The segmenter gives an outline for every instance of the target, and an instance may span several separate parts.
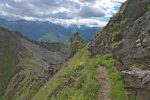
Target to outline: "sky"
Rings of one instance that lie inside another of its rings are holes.
[[[41,21],[50,21],[54,23],[65,25],[69,25],[74,24],[79,25],[98,26],[102,27],[106,25],[109,20],[109,18],[113,16],[116,12],[117,13],[121,5],[125,0],[0,0],[0,17],[9,20],[18,20],[22,19],[34,21],[36,20]]]

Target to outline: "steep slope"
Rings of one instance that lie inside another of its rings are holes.
[[[33,100],[66,100],[70,99],[69,100],[75,99],[73,100],[97,100],[97,92],[99,88],[102,89],[99,86],[98,78],[97,75],[96,71],[98,66],[101,65],[106,67],[106,68],[109,72],[108,77],[109,75],[111,86],[110,91],[111,92],[106,95],[110,95],[111,99],[114,100],[127,100],[127,96],[125,90],[124,90],[122,81],[120,79],[119,73],[118,73],[113,70],[114,62],[111,54],[104,55],[102,56],[98,56],[94,58],[91,58],[90,53],[87,49],[87,47],[86,47],[81,50],[74,56],[66,62],[60,71],[54,76],[52,80],[50,80],[41,88],[40,89],[32,99]]]
[[[76,54],[69,60],[65,63],[61,70],[54,76],[52,80],[48,81],[36,94],[33,98],[33,100],[38,100],[36,99],[45,100],[58,100],[77,99],[81,100],[83,99],[92,100],[96,100],[102,97],[108,98],[112,100],[150,100],[150,95],[149,97],[150,90],[149,85],[150,87],[150,73],[149,68],[150,62],[150,48],[149,50],[150,42],[150,34],[149,30],[150,30],[149,24],[150,18],[150,0],[127,0],[122,6],[119,12],[113,17],[111,19],[107,25],[103,30],[99,31],[95,37],[90,44]],[[106,91],[100,89],[106,88],[102,82],[107,82],[107,80],[100,79],[101,77],[110,80],[110,90]],[[95,72],[102,72],[103,68],[99,69],[98,66],[102,66],[105,67],[105,73],[101,73],[102,76]],[[136,41],[142,36],[139,34],[143,34],[144,31],[144,36],[141,41],[140,46]],[[100,94],[102,90],[105,94],[104,95]]]
[[[1,97],[3,93],[4,95],[4,90],[5,90],[7,85],[11,79],[12,77],[15,73],[16,67],[18,62],[17,55],[17,48],[16,50],[14,49],[18,47],[16,45],[16,41],[17,41],[15,36],[13,34],[9,34],[12,32],[6,31],[6,29],[0,27],[0,81],[1,79],[0,86],[0,97]]]
[[[90,44],[89,49],[91,52],[93,56],[95,56],[101,54],[105,54],[111,51],[112,51],[113,55],[113,56],[116,60],[116,69],[121,72],[122,76],[122,80],[124,81],[125,85],[125,87],[128,91],[129,100],[149,100],[150,98],[149,94],[150,92],[149,83],[150,85],[150,76],[149,78],[150,71],[149,73],[150,66],[149,68],[150,62],[150,30],[149,24],[150,22],[150,1],[148,0],[127,0],[122,6],[119,12],[113,17],[111,19],[107,25],[102,31],[98,32],[95,38]]]
[[[61,33],[56,34],[51,32],[49,32],[41,36],[38,40],[40,42],[44,42],[55,43],[58,42],[56,43],[61,43],[68,44],[69,42],[69,40],[70,36],[65,34]]]
[[[39,46],[53,52],[60,52],[66,55],[67,56],[69,56],[70,52],[70,45],[69,44],[65,44],[56,42],[55,43],[43,42],[36,42],[38,41],[34,42],[39,45],[41,45]]]
[[[97,32],[97,34],[90,44],[80,50],[71,58],[65,63],[59,72],[54,75],[51,79],[45,82],[41,87],[37,85],[35,80],[39,80],[38,84],[46,77],[37,78],[39,72],[43,73],[41,70],[35,71],[36,74],[29,75],[31,74],[25,74],[31,76],[26,79],[32,79],[31,77],[33,75],[33,82],[27,81],[23,82],[23,85],[19,92],[16,93],[13,99],[17,100],[21,98],[29,100],[73,100],[71,99],[80,100],[96,100],[100,98],[105,98],[113,100],[150,100],[150,95],[149,97],[150,89],[150,73],[149,68],[150,62],[150,37],[149,33],[150,27],[149,23],[150,19],[150,0],[127,0],[122,6],[119,12],[113,17],[111,19],[105,28],[101,31]],[[26,48],[30,48],[29,51],[33,53],[28,57],[34,57],[35,63],[36,61],[36,66],[43,64],[41,58],[45,58],[44,61],[45,62],[47,57],[44,53],[40,53],[41,50],[35,51],[38,49],[36,45],[29,46],[29,43],[23,43]],[[8,87],[3,98],[3,99],[7,98],[7,94],[11,93],[9,88],[12,87],[13,81],[11,81]],[[108,91],[104,85],[105,81],[108,87]],[[141,39],[141,33],[143,34],[144,31],[144,38],[142,35],[142,42]],[[140,44],[136,42],[140,38]],[[34,86],[36,88],[30,88]],[[50,72],[54,70],[53,68]],[[36,68],[40,69],[41,67]],[[104,95],[101,93],[105,93]],[[107,90],[100,90],[105,89]]]
[[[36,45],[22,37],[21,38],[21,34],[15,33],[12,32],[7,29],[1,28],[0,31],[0,36],[1,40],[0,46],[1,44],[1,59],[0,63],[1,65],[0,69],[1,73],[0,77],[2,81],[0,82],[1,94],[0,99],[5,100],[29,100],[43,84],[47,81],[60,69],[64,62],[66,57],[67,56],[63,54],[58,52],[52,52],[42,48],[41,49],[39,45]]]

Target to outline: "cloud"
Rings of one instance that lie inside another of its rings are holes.
[[[107,22],[98,20],[99,19],[95,19],[83,18],[85,19],[73,18],[75,19],[64,20],[60,19],[53,21],[56,23],[61,24],[67,26],[72,25],[70,24],[83,25],[87,25],[92,27],[93,26],[104,26],[108,23]]]
[[[84,18],[95,17],[104,17],[105,15],[105,14],[102,10],[94,8],[95,7],[85,6],[84,7],[83,6],[79,12],[79,16]]]
[[[110,17],[119,10],[119,8],[122,2],[126,1],[124,0],[1,0],[0,7],[0,17],[2,17],[8,20],[15,20],[22,19],[31,20],[50,21],[60,24],[64,23],[68,25],[71,24],[76,24],[81,25],[79,24],[90,25],[95,25],[104,26],[109,21],[107,20],[102,20],[100,19],[105,19]]]

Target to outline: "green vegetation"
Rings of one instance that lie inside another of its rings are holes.
[[[37,90],[36,86],[37,86],[35,82],[32,80],[38,77],[38,75],[41,75],[38,73],[42,73],[43,69],[42,70],[42,65],[37,61],[36,60],[29,52],[29,51],[27,52],[31,55],[28,58],[28,56],[23,59],[21,59],[19,65],[22,65],[24,68],[24,74],[25,76],[23,80],[21,81],[17,81],[17,75],[14,75],[8,85],[6,91],[5,89],[5,94],[3,95],[2,100],[9,100],[7,99],[11,98],[15,100],[26,100],[27,96],[28,98],[34,95],[34,92],[35,94]],[[17,86],[16,88],[16,84],[18,84]],[[30,74],[33,73],[35,74]],[[32,89],[31,87],[32,85]]]
[[[1,48],[0,49],[0,97],[1,97],[5,90],[9,82],[13,75],[14,75],[17,63],[17,60],[15,55],[14,44],[15,43],[13,39],[14,38],[11,38],[9,33],[8,32],[4,30],[0,30],[0,47],[3,47]]]
[[[128,100],[128,98],[126,90],[125,91],[124,86],[119,73],[115,72],[112,70],[110,71],[111,85],[112,86],[111,89],[110,95],[112,99],[113,100]]]
[[[150,4],[148,4],[147,7],[148,10],[150,10]]]
[[[124,19],[125,20],[122,19],[119,24],[122,28],[123,24],[124,26],[125,24],[128,20],[128,18]]]
[[[53,52],[63,53],[64,54],[68,54],[70,49],[70,47],[69,49],[70,44],[65,44],[56,42],[56,43],[42,42],[36,42],[37,44],[41,46],[41,47]]]
[[[120,32],[113,32],[112,34],[113,36],[120,35],[122,33]]]
[[[96,100],[97,93],[98,89],[98,82],[97,78],[96,73],[95,71],[98,65],[102,65],[106,67],[109,71],[109,76],[110,74],[112,89],[111,87],[111,92],[110,97],[111,95],[112,100],[127,100],[127,96],[120,77],[119,73],[115,72],[113,69],[114,64],[114,60],[112,58],[111,54],[107,54],[102,56],[98,56],[94,58],[91,58],[89,52],[86,47],[79,52],[72,58],[67,62],[66,62],[61,70],[54,76],[52,80],[51,80],[42,87],[34,97],[33,100],[49,100],[47,99],[56,100]]]
[[[85,41],[81,38],[78,32],[75,32],[71,38],[71,46],[70,44],[71,48],[71,52],[70,57],[74,56],[74,55],[86,45]]]
[[[69,36],[67,36],[64,34],[63,33],[57,34],[50,32],[45,34],[37,41],[42,42],[54,43],[58,42],[59,43],[69,44]]]
[[[131,67],[133,69],[137,68],[139,66],[136,64],[132,64]]]
[[[26,40],[16,36],[16,39],[12,40],[14,39],[10,36],[9,38],[10,33],[7,38],[3,36],[0,36],[0,42],[1,42],[0,46],[4,44],[3,48],[6,44],[6,48],[5,48],[0,49],[0,54],[1,56],[1,52],[4,53],[4,57],[2,57],[2,59],[0,55],[0,63],[2,65],[4,65],[0,67],[0,72],[3,77],[0,76],[0,80],[1,78],[2,82],[0,82],[0,92],[4,92],[3,93],[0,97],[0,100],[30,100],[33,96],[46,81],[45,77],[47,76],[49,77],[45,66],[48,66],[49,68],[49,61],[55,61],[51,58],[48,57],[52,57],[56,58],[55,60],[61,63],[62,62],[61,59],[65,59],[64,55],[63,53],[47,51],[34,44]],[[18,52],[21,54],[22,57],[20,59],[15,52],[19,53]],[[17,49],[14,49],[14,45],[18,45],[16,46],[20,49],[17,51],[14,51]],[[14,40],[15,41],[16,41],[19,40],[19,44],[14,44]],[[17,65],[15,62],[17,58],[19,59]],[[2,32],[0,35],[3,35]],[[42,59],[45,58],[44,60]],[[43,51],[44,50],[44,54]]]
[[[116,31],[113,32],[112,33],[113,36],[121,36],[122,35],[122,32],[124,28],[123,28],[125,24],[128,21],[128,18],[125,19],[122,19],[121,21],[119,21],[119,23],[116,24],[118,28],[119,27],[118,29],[116,28],[114,30],[116,30]],[[117,29],[117,30],[116,29]]]

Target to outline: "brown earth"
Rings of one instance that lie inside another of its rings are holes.
[[[98,80],[99,82],[99,88],[97,96],[97,100],[110,100],[110,91],[111,87],[110,80],[109,78],[107,69],[105,67],[99,66],[96,71]]]

